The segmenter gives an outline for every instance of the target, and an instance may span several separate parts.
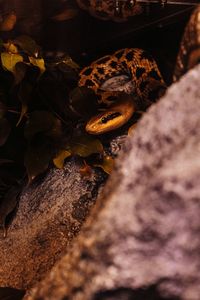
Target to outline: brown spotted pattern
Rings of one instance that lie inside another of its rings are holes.
[[[99,102],[108,104],[109,106],[106,111],[95,116],[86,124],[86,131],[92,134],[101,134],[120,127],[126,123],[130,119],[132,115],[138,108],[145,109],[153,102],[159,99],[163,94],[165,92],[166,86],[155,61],[149,53],[143,50],[135,48],[131,49],[125,49],[119,50],[112,55],[105,56],[95,61],[89,66],[83,69],[80,74],[79,86],[86,86],[94,90],[98,94],[100,98]],[[128,77],[133,87],[134,95],[130,95],[126,97],[122,97],[120,93],[116,91],[106,91],[101,90],[102,85],[108,80],[121,75]],[[136,105],[135,99],[140,103]],[[123,101],[117,98],[124,98]],[[116,100],[112,99],[116,96]]]
[[[78,5],[83,9],[87,11],[92,15],[103,20],[107,20],[109,19],[115,21],[125,21],[130,17],[142,13],[142,7],[134,0],[77,0]]]
[[[95,61],[89,66],[83,69],[80,73],[80,77],[79,86],[86,86],[93,89],[97,94],[103,83],[107,80],[113,77],[120,75],[125,75],[129,77],[132,82],[135,89],[135,93],[142,101],[147,102],[155,102],[164,92],[166,87],[163,79],[155,61],[149,53],[143,50],[135,48],[130,49],[125,49],[119,50],[112,55],[108,55]]]

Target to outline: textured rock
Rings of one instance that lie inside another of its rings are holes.
[[[46,278],[26,296],[26,300],[55,300],[68,299],[73,300],[110,299],[160,299],[157,290],[162,297],[171,297],[169,299],[198,300],[200,293],[200,240],[199,236],[200,228],[200,187],[199,183],[200,173],[200,75],[200,66],[198,66],[170,88],[167,93],[158,104],[152,106],[140,122],[135,133],[128,141],[114,171],[85,226],[83,232],[79,236],[68,254],[63,257]]]
[[[20,199],[16,215],[8,229],[7,237],[5,239],[0,231],[0,287],[7,286],[23,289],[29,287],[46,273],[58,259],[74,237],[77,234],[91,207],[95,202],[98,191],[106,177],[100,170],[93,170],[91,177],[82,177],[79,171],[84,163],[76,158],[67,162],[63,170],[53,169],[47,174],[43,181],[26,188]]]

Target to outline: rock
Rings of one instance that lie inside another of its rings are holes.
[[[49,170],[46,175],[32,185],[25,188],[22,193],[16,213],[8,229],[6,238],[4,238],[4,232],[0,230],[0,287],[10,287],[20,289],[25,289],[29,288],[46,274],[60,257],[66,252],[68,247],[74,238],[79,232],[82,225],[87,217],[108,177],[100,168],[92,168],[91,176],[82,176],[80,170],[84,165],[83,159],[75,157],[68,159],[63,170],[53,168]],[[127,128],[125,127],[119,131],[107,136],[104,140],[106,153],[111,156],[116,157],[127,137],[123,134]]]
[[[25,289],[31,286],[49,271],[56,261],[67,248],[74,237],[79,232],[80,228],[91,208],[95,202],[99,190],[105,181],[107,176],[99,170],[95,169],[90,177],[83,177],[80,173],[80,169],[84,164],[79,158],[68,160],[63,170],[53,169],[49,172],[43,180],[28,187],[23,191],[16,214],[8,230],[6,238],[2,237],[4,233],[0,232],[0,287],[14,287],[20,289]]]
[[[122,154],[118,159],[116,167],[85,225],[83,230],[69,251],[55,266],[46,278],[37,285],[24,299],[29,300],[91,300],[104,299],[108,300],[119,299],[166,299],[198,300],[200,293],[200,240],[199,236],[200,228],[200,187],[199,183],[200,173],[200,74],[200,66],[198,66],[170,88],[160,102],[151,107],[139,123],[136,132],[128,139]]]

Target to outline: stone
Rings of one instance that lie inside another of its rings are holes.
[[[156,104],[151,107],[138,124],[137,129],[127,141],[114,170],[84,227],[66,255],[55,265],[45,279],[28,292],[23,300],[109,300],[120,299],[124,300],[164,299],[199,300],[200,290],[200,217],[200,187],[199,183],[200,171],[200,65],[184,76],[181,80],[170,87],[164,97]]]
[[[98,169],[94,169],[89,177],[81,175],[79,170],[83,165],[83,160],[76,158],[68,159],[63,170],[52,168],[43,179],[25,188],[21,195],[16,214],[8,228],[7,237],[3,238],[3,232],[0,232],[0,287],[12,287],[20,289],[25,289],[31,286],[45,275],[62,255],[79,231],[83,222],[94,204],[99,191],[107,176],[103,172]]]

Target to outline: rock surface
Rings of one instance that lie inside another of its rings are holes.
[[[95,202],[99,190],[106,178],[105,174],[99,170],[95,169],[90,177],[83,177],[80,173],[80,168],[83,167],[83,162],[77,158],[68,161],[63,170],[56,169],[52,169],[41,182],[36,183],[31,186],[26,188],[21,196],[16,215],[8,229],[6,238],[3,237],[3,232],[0,232],[0,286],[4,287],[8,286],[20,289],[25,289],[31,286],[43,276],[53,266],[55,262],[67,248],[72,240],[77,234],[89,211]]]
[[[91,300],[104,299],[108,300],[119,299],[125,300],[132,299],[167,299],[199,300],[200,290],[200,240],[199,236],[200,228],[200,187],[199,183],[200,171],[200,66],[198,66],[170,88],[166,94],[159,103],[150,108],[148,113],[141,120],[134,135],[127,142],[125,148],[118,161],[116,168],[106,186],[84,228],[71,249],[56,265],[47,277],[26,296],[25,300]]]

